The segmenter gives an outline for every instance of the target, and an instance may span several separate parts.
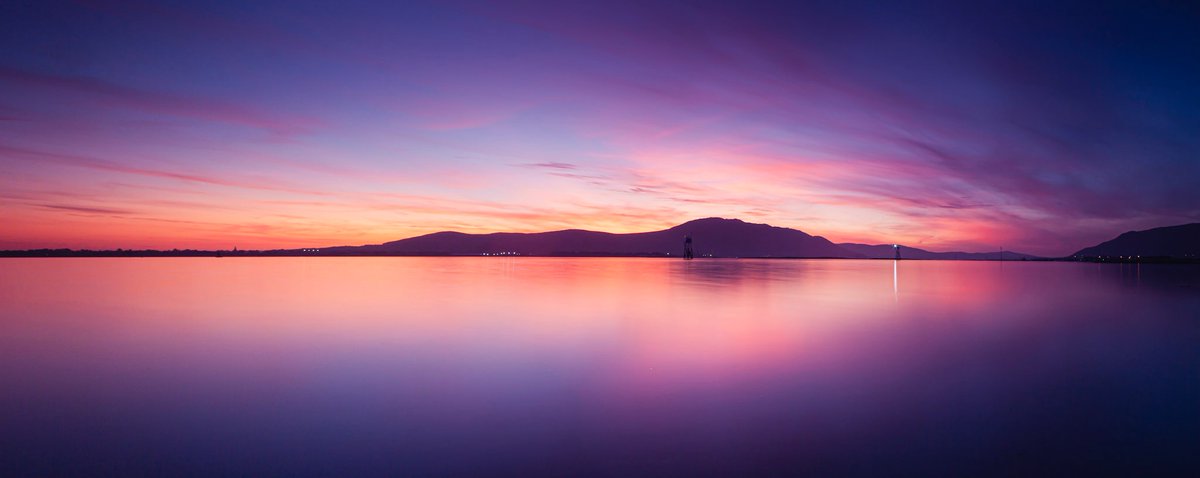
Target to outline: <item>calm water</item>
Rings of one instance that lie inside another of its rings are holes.
[[[1200,465],[1200,267],[1057,263],[481,258],[158,258],[154,259],[10,259],[0,261],[0,475],[88,474],[547,475],[888,475],[1059,473],[1192,474]]]

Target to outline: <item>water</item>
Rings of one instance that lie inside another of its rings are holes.
[[[154,259],[12,259],[0,261],[0,476],[94,474],[289,475],[718,475],[983,475],[1098,473],[1193,475],[1200,469],[1200,271],[1195,266],[914,261],[465,258],[158,258]]]

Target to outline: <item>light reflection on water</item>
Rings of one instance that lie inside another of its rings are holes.
[[[114,473],[277,474],[609,474],[987,474],[1196,470],[1200,412],[1200,270],[1192,266],[1006,262],[475,258],[190,258],[182,259],[31,259],[0,262],[0,474]]]

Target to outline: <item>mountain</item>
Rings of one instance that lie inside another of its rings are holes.
[[[692,235],[696,256],[731,257],[829,257],[852,258],[862,257],[819,236],[813,236],[798,230],[744,222],[738,219],[706,218],[691,221],[665,230],[641,233],[617,234],[573,229],[539,233],[510,233],[468,234],[456,232],[441,232],[375,245],[322,248],[322,254],[477,255],[508,252],[524,255],[682,255],[685,236]]]
[[[1200,222],[1182,225],[1156,228],[1142,231],[1131,231],[1124,233],[1113,239],[1092,247],[1085,248],[1072,255],[1076,257],[1106,257],[1127,256],[1185,258],[1195,259],[1200,256]]]
[[[957,252],[933,252],[901,245],[899,247],[902,259],[970,260],[1013,260],[1036,259],[1036,256],[1010,251],[983,252],[979,253]],[[889,259],[896,257],[893,245],[889,244],[877,245],[872,245],[852,243],[838,243],[842,248],[866,258]]]
[[[677,256],[683,253],[683,239],[689,235],[693,238],[696,255],[718,257],[782,257],[891,259],[896,255],[892,244],[872,245],[851,243],[835,244],[820,236],[813,236],[799,230],[745,222],[737,219],[707,218],[695,220],[664,230],[641,233],[618,234],[574,229],[539,233],[509,233],[469,234],[449,231],[430,234],[375,245],[331,247],[317,250],[323,255],[476,255],[509,253],[523,255],[560,256]],[[1000,252],[969,253],[963,252],[934,252],[900,245],[902,259],[992,260],[1001,259]],[[1002,254],[1005,260],[1032,259],[1036,256],[1007,251]]]

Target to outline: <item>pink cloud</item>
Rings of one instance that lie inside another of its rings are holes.
[[[127,108],[145,112],[239,125],[264,130],[281,135],[305,134],[313,131],[322,124],[315,119],[265,112],[247,106],[210,99],[132,88],[89,77],[44,74],[0,66],[0,81],[18,85],[23,88],[43,89],[83,95],[84,99],[112,107]]]

